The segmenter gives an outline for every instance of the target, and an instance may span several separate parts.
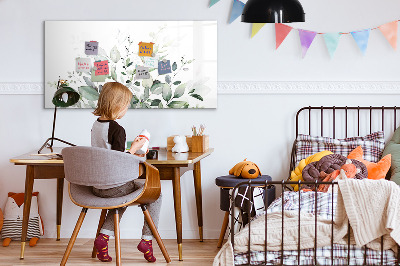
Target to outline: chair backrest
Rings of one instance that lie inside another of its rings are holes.
[[[74,147],[63,148],[62,153],[64,164],[65,179],[72,183],[80,185],[101,187],[104,186],[116,186],[120,185],[139,177],[139,163],[145,161],[142,158],[118,151],[110,150],[104,148],[90,147],[76,146]]]

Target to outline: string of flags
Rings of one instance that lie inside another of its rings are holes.
[[[297,30],[299,34],[301,47],[302,47],[302,57],[304,58],[307,52],[317,35],[322,35],[326,45],[330,57],[332,58],[338,46],[341,36],[347,34],[351,34],[362,54],[365,55],[368,45],[371,30],[380,30],[394,50],[397,50],[397,44],[398,20],[397,20],[379,26],[374,28],[370,28],[356,31],[346,32],[340,32],[324,33],[294,28],[285,24],[275,23],[276,47],[277,50],[292,30]],[[241,15],[245,4],[239,0],[233,0],[231,12],[229,20],[229,25]],[[252,23],[252,29],[251,38],[253,38],[263,27],[266,23]],[[210,0],[209,7],[211,7],[221,0]]]

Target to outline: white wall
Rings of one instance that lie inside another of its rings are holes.
[[[130,0],[116,1],[56,1],[0,0],[0,59],[0,82],[42,82],[44,74],[43,20],[218,20],[218,75],[220,81],[355,81],[399,81],[399,52],[394,52],[379,31],[372,32],[370,45],[366,56],[362,57],[350,35],[344,36],[334,59],[330,60],[320,35],[316,40],[305,59],[301,59],[297,32],[292,32],[277,52],[273,50],[275,45],[273,25],[267,25],[251,41],[249,37],[251,30],[250,25],[236,21],[231,25],[227,24],[231,0],[222,0],[209,10],[207,0],[134,1]],[[311,105],[399,105],[399,95],[312,95],[308,94],[284,95],[277,94],[245,95],[223,95],[218,97],[218,109],[200,110],[130,110],[120,123],[126,128],[128,138],[133,138],[143,128],[147,128],[152,134],[154,145],[165,146],[167,136],[178,133],[189,134],[192,124],[206,123],[211,145],[216,151],[202,162],[203,204],[205,238],[218,238],[223,215],[219,208],[219,192],[214,182],[215,177],[226,174],[235,163],[247,157],[259,165],[263,174],[270,174],[276,181],[284,178],[288,170],[290,147],[294,137],[294,114],[300,107]],[[8,191],[20,192],[24,190],[25,168],[8,163],[9,158],[37,149],[51,133],[52,110],[44,110],[43,95],[0,95],[0,207],[4,207]],[[385,0],[378,3],[372,0],[330,1],[302,0],[308,22],[294,26],[317,31],[347,31],[373,27],[397,19],[400,2]],[[94,118],[90,110],[59,110],[56,136],[82,146],[90,144],[90,129]],[[46,228],[46,237],[55,237],[56,180],[40,180],[35,182],[34,190],[40,192],[40,209]],[[188,238],[197,238],[197,223],[192,176],[187,172],[182,178],[183,237]],[[159,229],[163,238],[176,238],[171,183],[163,180],[162,187],[164,197]],[[123,238],[139,238],[142,220],[139,208],[131,208],[121,222]],[[71,203],[65,190],[61,237],[69,237],[80,210]],[[99,212],[90,210],[79,237],[92,237],[97,226]]]

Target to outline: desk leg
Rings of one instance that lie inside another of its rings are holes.
[[[202,206],[202,199],[201,180],[201,174],[200,161],[196,163],[195,162],[193,171],[194,181],[195,193],[196,201],[197,213],[199,230],[200,242],[203,242],[203,225]]]
[[[173,170],[174,171],[173,184],[174,205],[175,213],[176,226],[177,236],[178,249],[179,257],[179,261],[182,261],[182,222],[181,201],[181,196],[180,175],[180,168],[178,167],[174,167]]]
[[[57,219],[57,241],[60,241],[60,234],[61,224],[62,212],[63,194],[64,182],[64,178],[58,178],[57,181],[57,215],[56,213]]]
[[[24,259],[24,254],[27,234],[28,228],[29,217],[30,211],[32,194],[34,181],[34,166],[30,165],[27,165],[26,171],[25,190],[24,199],[23,220],[22,224],[21,243],[21,250],[20,259]]]

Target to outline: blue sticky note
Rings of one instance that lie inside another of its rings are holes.
[[[160,75],[167,74],[172,72],[171,69],[170,60],[166,60],[165,62],[163,61],[159,61],[158,64],[158,74]]]

